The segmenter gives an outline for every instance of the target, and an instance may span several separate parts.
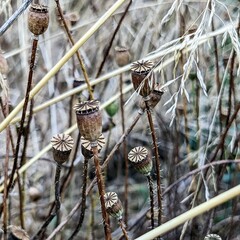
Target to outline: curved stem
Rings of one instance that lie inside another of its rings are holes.
[[[148,175],[147,178],[149,187],[150,201],[151,217],[151,226],[153,230],[154,228],[154,200],[153,187],[153,183],[152,179],[150,175]]]

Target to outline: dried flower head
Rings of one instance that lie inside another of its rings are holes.
[[[146,60],[148,61],[141,60],[133,63],[132,62],[131,69],[132,80],[134,88],[141,96],[146,97],[150,94],[153,88],[155,83],[155,79],[154,74],[152,70],[154,65],[153,62]]]
[[[25,230],[24,231],[21,227],[10,225],[12,226],[9,226],[10,233],[8,239],[11,240],[29,240],[30,238]]]
[[[209,235],[205,236],[204,240],[222,240],[222,239],[219,235],[215,234],[207,234]]]
[[[3,54],[0,53],[0,73],[3,74],[7,74],[8,72],[8,68],[9,70],[8,65],[8,64],[6,59]]]
[[[47,30],[49,23],[49,15],[47,6],[46,6],[39,4],[32,4],[29,9],[28,18],[28,27],[31,32],[35,35],[37,36],[42,34]]]
[[[97,140],[101,134],[102,132],[102,116],[100,111],[99,110],[99,101],[95,100],[89,100],[91,101],[86,101],[79,103],[74,106],[74,110],[75,110],[77,118],[77,122],[80,133],[86,140],[88,140],[93,144],[97,145]]]
[[[61,164],[68,160],[69,158],[69,156],[73,147],[74,142],[72,137],[66,134],[58,134],[54,136],[53,137],[51,140],[52,147],[54,159],[57,163]]]
[[[155,84],[153,91],[151,92],[148,99],[147,98],[147,103],[150,109],[152,109],[158,104],[161,99],[161,98],[165,91],[161,89],[159,84],[157,84],[159,83]],[[140,108],[144,111],[146,108],[145,100],[143,99],[141,99],[139,105]]]
[[[87,141],[82,135],[81,139],[82,153],[85,158],[89,159],[93,157],[92,146],[91,148],[91,143],[88,139]],[[105,141],[104,135],[102,133],[97,140],[97,144],[98,152],[100,152],[104,146],[106,142]]]
[[[118,46],[116,47],[115,48],[115,58],[116,62],[120,68],[121,67],[124,66],[128,64],[130,60],[130,56],[129,49],[125,47],[122,47]]]
[[[129,152],[128,157],[128,158],[132,163],[136,170],[145,175],[150,175],[152,168],[152,160],[150,156],[149,152],[145,147],[139,146],[134,148]]]
[[[106,210],[111,216],[118,219],[118,220],[122,219],[123,209],[122,204],[117,195],[115,192],[107,192],[104,196],[105,200],[105,204]]]

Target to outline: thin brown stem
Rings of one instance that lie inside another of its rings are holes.
[[[160,162],[159,155],[158,151],[157,140],[153,123],[152,115],[151,114],[151,110],[150,110],[148,105],[146,101],[146,110],[148,119],[151,132],[152,139],[153,143],[155,159],[156,168],[157,180],[157,190],[158,208],[158,225],[161,225],[161,221],[162,215],[161,217],[162,209],[162,197],[161,184],[160,167]]]
[[[93,240],[95,239],[95,230],[94,232],[95,217],[94,213],[95,207],[95,198],[93,192],[91,192],[91,197],[90,195],[91,203],[91,218],[90,222],[91,232],[91,236]]]
[[[33,40],[32,47],[32,51],[29,69],[28,81],[27,86],[25,97],[20,124],[17,141],[15,153],[14,161],[12,170],[9,182],[8,189],[8,193],[13,186],[12,187],[15,172],[16,172],[17,165],[20,148],[21,139],[23,134],[24,124],[26,116],[27,108],[30,95],[29,97],[29,95],[32,85],[33,70],[34,68],[36,55],[38,42],[38,39],[35,35]]]
[[[19,215],[21,228],[25,229],[23,228],[25,228],[24,219],[23,202],[23,198],[22,193],[23,195],[22,189],[22,185],[20,176],[18,170],[16,170],[17,176],[18,179],[17,179],[19,194]]]
[[[229,82],[228,99],[228,109],[226,121],[226,127],[229,122],[230,117],[232,109],[232,93],[234,93],[234,72],[233,74],[234,70],[235,58],[236,55],[235,50],[232,55],[231,61],[230,64],[230,75]]]
[[[79,52],[80,51],[76,51],[76,55],[78,60],[86,82],[89,94],[91,100],[94,99],[93,92],[92,88],[90,84],[88,75],[85,67],[84,64],[83,60]],[[73,39],[69,29],[67,25],[61,8],[59,0],[55,0],[57,7],[58,12],[62,22],[63,22],[63,25],[68,37],[69,41],[71,42],[72,46],[76,43],[75,42]]]
[[[98,70],[97,75],[96,73],[96,77],[97,79],[100,75],[102,71],[104,65],[108,56],[114,40],[117,33],[118,32],[123,21],[132,3],[132,0],[130,0],[129,3],[126,8],[124,12],[124,13],[120,19],[116,28],[114,31],[110,41],[109,42],[108,46],[105,52],[105,54]]]
[[[105,195],[105,188],[103,179],[101,171],[101,168],[99,163],[98,152],[97,146],[93,146],[92,149],[94,156],[94,160],[95,168],[96,172],[97,182],[99,193],[101,206],[101,210],[102,214],[104,227],[105,237],[106,240],[111,240],[111,233],[109,223],[109,217],[106,211],[104,195]]]
[[[86,206],[86,189],[87,185],[88,167],[88,163],[89,159],[85,158],[84,160],[83,175],[83,181],[82,194],[82,198],[81,196],[82,201],[80,213],[80,217],[76,228],[72,234],[69,238],[69,240],[75,239],[74,238],[80,230],[81,229],[85,214]]]
[[[47,226],[49,225],[52,220],[57,214],[60,209],[61,205],[60,198],[60,182],[61,168],[61,164],[58,164],[58,162],[56,167],[55,182],[55,212],[54,210],[44,223],[40,229],[37,233],[32,239],[32,240],[36,240],[41,239],[42,236],[46,230]]]
[[[127,147],[127,143],[125,139],[123,142],[123,151],[125,167],[125,174],[124,189],[125,187],[124,196],[124,216],[124,220],[126,224],[128,221],[128,164]],[[124,106],[123,89],[123,75],[121,72],[119,81],[120,93],[120,99],[121,113],[122,127],[122,131],[124,135],[125,129],[125,121]]]
[[[240,103],[238,103],[236,107],[235,111],[230,119],[228,124],[225,129],[221,135],[218,146],[217,147],[213,155],[210,160],[210,162],[213,162],[215,159],[219,150],[223,148],[225,140],[225,139],[230,128],[233,122],[236,118],[240,109]]]
[[[115,145],[111,151],[108,156],[104,161],[103,166],[102,164],[102,168],[105,168],[108,164],[109,162],[112,158],[115,153],[119,148],[129,134],[132,130],[140,118],[141,117],[141,113],[138,113],[138,114],[135,118],[130,126],[121,137],[117,143]]]
[[[154,200],[153,187],[153,183],[152,179],[150,175],[148,175],[147,178],[149,187],[150,203],[151,219],[151,226],[153,230],[154,228]]]
[[[126,228],[125,224],[121,218],[119,221],[118,221],[122,231],[126,240],[130,240],[130,239],[126,230]]]

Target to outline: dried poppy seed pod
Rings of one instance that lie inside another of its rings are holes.
[[[147,103],[150,109],[152,109],[158,104],[161,99],[161,98],[165,91],[161,89],[159,84],[155,84],[155,86],[153,90],[150,94],[149,99],[147,99]],[[146,108],[146,103],[145,99],[142,98],[140,101],[139,106],[143,112]]]
[[[207,234],[209,235],[205,236],[204,240],[222,240],[222,239],[219,235],[215,234]]]
[[[122,67],[128,64],[130,60],[130,56],[129,49],[128,49],[124,47],[117,46],[116,48],[115,46],[115,58],[116,62],[119,67]]]
[[[8,240],[29,240],[30,238],[25,230],[24,231],[21,227],[15,226],[11,226],[9,227],[10,231],[8,238]]]
[[[49,23],[49,15],[47,6],[42,5],[38,4],[32,4],[29,9],[28,18],[28,27],[29,29],[33,34],[37,36],[42,34],[47,30]]]
[[[140,147],[136,147],[131,150],[128,155],[128,158],[132,163],[136,170],[143,174],[147,176],[150,175],[152,168],[152,160],[150,156],[149,152],[145,147],[139,146]]]
[[[85,101],[75,105],[74,107],[76,114],[77,118],[77,122],[80,134],[85,138],[85,139],[90,141],[92,145],[97,145],[97,140],[102,133],[102,117],[101,112],[99,109],[99,101],[95,100],[91,100],[89,101]]]
[[[132,81],[134,88],[140,95],[146,98],[151,92],[154,87],[155,81],[155,77],[153,72],[152,71],[154,64],[152,63],[154,62],[141,60],[142,61],[139,61],[132,63],[131,67],[131,71]]]
[[[93,157],[93,154],[91,146],[91,142],[88,140],[86,140],[82,135],[81,137],[81,141],[82,153],[85,158],[90,159]],[[100,152],[104,146],[106,142],[105,143],[105,139],[102,133],[99,138],[97,140],[97,146],[98,152]]]
[[[73,147],[74,142],[72,137],[66,134],[58,134],[54,136],[53,137],[51,140],[52,147],[54,160],[59,164],[61,164],[68,160],[72,149]]]
[[[105,204],[106,210],[108,213],[108,214],[117,219],[120,220],[122,219],[123,209],[122,204],[117,195],[115,192],[107,192],[104,196],[105,200]]]

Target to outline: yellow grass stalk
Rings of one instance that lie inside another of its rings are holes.
[[[148,240],[153,239],[166,233],[182,224],[183,224],[187,221],[212,209],[237,196],[240,195],[240,185],[239,185],[235,187],[234,187],[227,191],[223,193],[222,193],[206,202],[201,204],[194,208],[178,216],[173,219],[150,231],[135,239],[136,240]]]

